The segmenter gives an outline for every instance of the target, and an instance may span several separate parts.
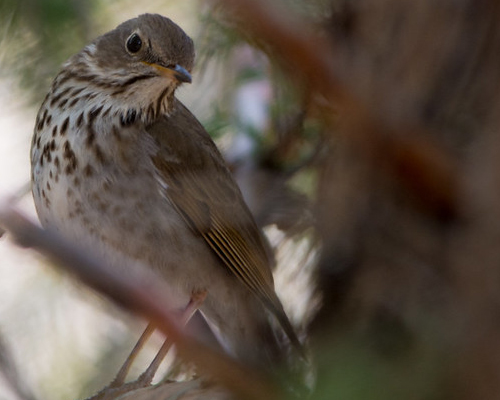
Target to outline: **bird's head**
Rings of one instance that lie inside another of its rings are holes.
[[[175,84],[186,82],[191,82],[190,72],[193,66],[194,58],[194,47],[193,42],[182,29],[168,18],[155,14],[144,14],[136,18],[124,22],[115,29],[99,38],[96,42],[96,56],[99,64],[102,68],[119,71],[124,70],[129,74],[138,75],[142,74],[147,75],[154,74],[169,79]]]
[[[84,84],[94,87],[94,92],[100,93],[107,98],[111,97],[119,108],[133,107],[145,122],[151,122],[161,114],[168,113],[173,101],[174,91],[182,83],[190,83],[194,57],[194,47],[193,42],[182,29],[168,18],[155,14],[143,14],[136,18],[126,21],[113,30],[101,36],[68,61],[65,69],[73,81],[80,81]],[[64,75],[55,81],[65,81]]]

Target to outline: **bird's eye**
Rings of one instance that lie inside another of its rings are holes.
[[[134,54],[138,52],[141,49],[142,45],[142,41],[140,37],[137,33],[133,33],[127,40],[126,45],[127,50],[131,53]]]

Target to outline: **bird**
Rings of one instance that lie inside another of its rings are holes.
[[[148,269],[157,274],[175,300],[171,306],[176,311],[184,309],[197,293],[203,293],[203,300],[196,305],[226,352],[244,365],[260,368],[281,362],[284,352],[283,336],[289,348],[302,349],[301,344],[274,289],[272,271],[273,257],[262,231],[257,225],[221,153],[201,123],[175,95],[176,88],[191,81],[195,55],[193,40],[173,20],[157,14],[144,14],[125,22],[95,40],[63,64],[38,112],[31,145],[31,174],[33,198],[41,224],[56,231],[106,261],[109,266],[125,273],[131,269]]]

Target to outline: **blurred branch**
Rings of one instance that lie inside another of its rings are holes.
[[[354,143],[357,149],[380,165],[387,174],[394,177],[409,190],[423,207],[441,219],[446,220],[456,217],[458,212],[457,192],[459,191],[459,181],[454,163],[449,156],[430,139],[430,135],[423,129],[417,126],[394,126],[372,114],[368,106],[356,96],[347,83],[342,81],[341,74],[335,61],[340,52],[336,53],[335,45],[323,36],[314,33],[313,27],[302,22],[298,16],[292,16],[291,12],[272,3],[259,0],[218,0],[218,2],[236,8],[234,15],[246,16],[239,21],[261,40],[272,46],[274,54],[279,56],[286,67],[301,77],[307,84],[308,89],[321,94],[340,111],[347,139]],[[323,116],[327,123],[331,124],[331,110]]]
[[[54,232],[40,228],[10,205],[5,205],[0,208],[0,225],[14,236],[17,242],[24,247],[32,248],[47,257],[56,265],[75,276],[79,280],[106,296],[118,304],[152,322],[176,344],[179,354],[184,360],[194,362],[201,372],[214,379],[242,399],[261,399],[264,392],[269,399],[280,399],[280,391],[262,376],[241,366],[224,355],[213,351],[183,334],[179,325],[168,310],[171,303],[168,295],[152,274],[145,272],[138,276],[121,274],[106,267],[104,263],[79,249]]]

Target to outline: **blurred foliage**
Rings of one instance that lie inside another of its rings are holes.
[[[323,243],[318,274],[324,305],[311,330],[318,370],[318,388],[313,398],[396,399],[498,398],[499,357],[496,343],[498,306],[498,223],[500,219],[498,177],[498,87],[500,58],[498,54],[498,3],[489,1],[333,0],[328,1],[283,1],[282,9],[297,17],[294,32],[301,32],[300,20],[331,39],[335,58],[333,72],[337,83],[360,108],[348,104],[345,121],[338,121],[334,110],[322,107],[321,95],[312,92],[295,77],[292,65],[286,65],[264,37],[244,23],[247,16],[226,11],[226,1],[204,13],[206,58],[219,58],[225,67],[227,82],[221,101],[234,111],[235,131],[242,132],[255,143],[257,150],[250,157],[256,165],[252,172],[264,172],[279,179],[280,185],[261,186],[259,193],[289,189],[280,200],[281,212],[298,187],[309,201],[297,202],[287,214],[289,219],[297,218],[309,206],[316,221],[307,220]],[[460,206],[458,221],[420,206],[435,194],[430,190],[410,190],[404,185],[442,172],[439,168],[404,172],[413,155],[407,145],[432,159],[462,185],[449,197]],[[268,81],[271,91],[267,104],[270,121],[262,130],[245,124],[234,105],[234,94],[243,89],[251,79]],[[247,46],[265,59],[250,65],[257,70],[251,74],[236,61]],[[398,172],[393,175],[387,172],[391,167]],[[395,147],[398,159],[391,159]]]
[[[292,173],[311,161],[318,153],[318,149],[322,142],[323,129],[314,116],[310,114],[307,89],[298,85],[294,74],[277,60],[274,53],[257,36],[250,33],[238,22],[241,17],[232,14],[222,5],[216,4],[202,11],[200,18],[200,31],[197,36],[198,52],[198,68],[201,72],[211,64],[215,64],[217,69],[224,73],[211,121],[207,126],[207,130],[215,137],[219,136],[212,127],[226,126],[226,133],[246,135],[253,144],[253,151],[251,155],[259,165],[285,173]],[[266,106],[266,116],[261,127],[247,122],[244,113],[248,110],[235,108],[235,99],[240,91],[247,85],[256,82],[264,82],[269,85],[270,97],[258,99]],[[323,0],[303,1],[289,0],[286,5],[306,18],[313,18],[318,21],[318,26],[324,23],[329,1]],[[229,128],[226,121],[230,121]],[[215,121],[221,117],[220,122]]]
[[[78,49],[83,47],[94,35],[91,14],[98,5],[99,0],[0,0],[0,23],[3,28],[1,34],[0,41],[2,52],[0,60],[3,73],[14,73],[20,80],[21,86],[28,90],[25,92],[39,102],[61,64]]]

